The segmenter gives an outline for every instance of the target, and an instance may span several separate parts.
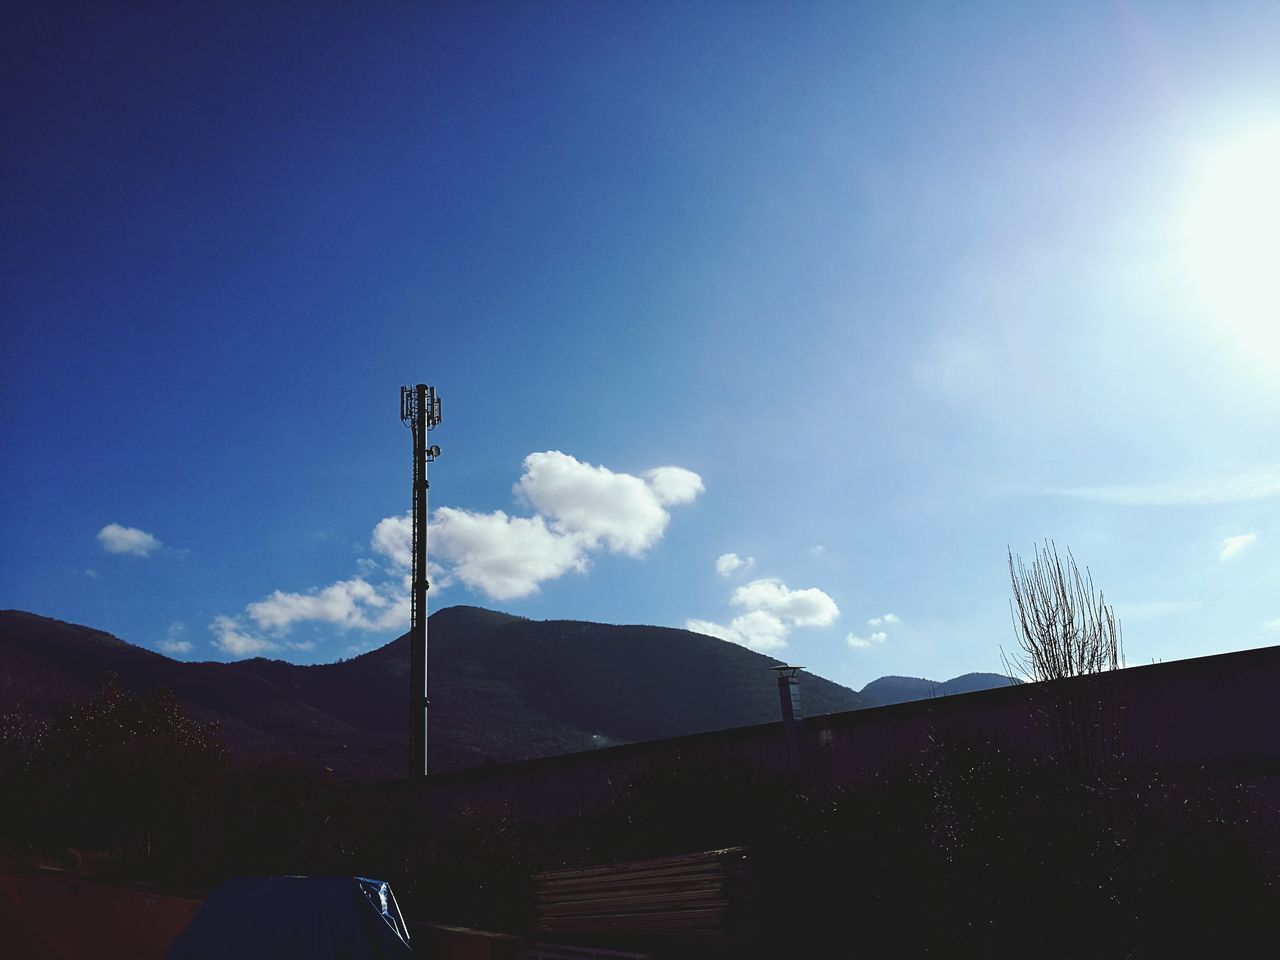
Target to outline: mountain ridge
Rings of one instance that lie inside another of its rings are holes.
[[[942,682],[922,678],[890,675],[878,678],[864,686],[858,693],[867,701],[869,706],[883,706],[891,704],[980,691],[997,687],[1021,684],[1020,680],[1001,674],[981,672],[970,672]]]
[[[437,610],[429,619],[430,769],[443,771],[778,720],[774,659],[723,640],[675,628],[565,620],[540,621],[461,604]],[[288,757],[313,761],[343,777],[366,779],[404,775],[408,708],[409,635],[349,659],[306,666],[260,656],[231,662],[176,660],[102,631],[22,611],[0,611],[0,706],[19,705],[35,716],[50,717],[76,701],[97,695],[109,674],[138,692],[164,687],[174,691],[194,719],[216,723],[235,756],[247,760]],[[971,673],[940,683],[922,678],[882,676],[858,692],[805,672],[801,684],[802,711],[809,716],[985,689],[1012,682],[1001,675]]]
[[[558,620],[536,621],[475,607],[461,606],[439,609],[429,619],[431,770],[440,771],[777,720],[776,680],[768,668],[778,661],[721,640],[673,628]],[[1,611],[0,616],[0,700],[44,717],[99,692],[108,674],[116,674],[123,686],[141,691],[163,686],[173,690],[195,719],[216,722],[236,757],[250,760],[281,756],[309,759],[344,777],[363,779],[404,775],[406,759],[408,635],[348,660],[306,666],[260,657],[230,662],[175,660],[100,631],[21,611]],[[839,712],[865,705],[856,692],[816,676],[803,676],[806,713]]]

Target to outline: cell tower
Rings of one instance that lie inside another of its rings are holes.
[[[428,482],[427,465],[440,455],[440,446],[427,444],[427,434],[441,422],[441,402],[433,386],[419,385],[401,387],[401,421],[412,430],[413,455],[412,566],[410,653],[410,725],[409,730],[410,776],[425,776],[427,772],[427,725],[429,702],[427,694],[427,591],[429,587],[427,576]]]

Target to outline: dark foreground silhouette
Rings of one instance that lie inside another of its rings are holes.
[[[45,725],[11,713],[0,724],[0,828],[10,853],[110,877],[150,878],[173,890],[199,893],[230,877],[280,874],[373,875],[391,881],[407,917],[519,933],[535,929],[534,874],[546,870],[732,847],[746,848],[751,881],[740,886],[725,911],[725,943],[713,948],[684,944],[701,955],[780,956],[818,949],[839,955],[886,949],[902,955],[1169,957],[1236,954],[1278,932],[1276,815],[1247,784],[1129,773],[1119,762],[1098,773],[1056,760],[1015,758],[995,743],[952,737],[902,761],[870,787],[823,786],[726,763],[648,762],[614,784],[611,800],[594,812],[561,820],[519,822],[500,804],[465,807],[444,818],[423,817],[412,792],[339,786],[297,761],[232,767],[214,729],[188,720],[170,693],[141,696],[112,686]]]

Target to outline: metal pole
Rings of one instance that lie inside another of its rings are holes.
[[[413,460],[411,609],[410,635],[409,776],[425,776],[428,772],[427,728],[429,706],[427,672],[427,607],[426,594],[429,587],[427,557],[428,519],[428,482],[427,465],[441,453],[438,445],[428,445],[428,434],[440,421],[440,400],[433,386],[420,385],[401,387],[401,421],[412,429]]]
[[[416,414],[413,424],[413,532],[411,653],[410,660],[411,682],[410,706],[411,714],[411,776],[427,776],[427,599],[427,533],[428,517],[427,436],[431,413],[426,385],[419,383],[416,387]]]

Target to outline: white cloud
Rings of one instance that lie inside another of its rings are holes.
[[[754,557],[741,558],[735,553],[727,553],[719,556],[715,562],[716,572],[721,576],[727,577],[738,571],[744,572],[753,568],[755,564]]]
[[[99,579],[100,575],[97,570],[91,569],[86,569],[83,571],[85,576],[91,579]]]
[[[145,557],[163,545],[156,537],[142,530],[112,523],[103,527],[97,534],[97,538],[103,549],[110,553],[135,555]]]
[[[881,630],[870,634],[866,638],[850,633],[846,635],[846,642],[850,647],[857,648],[867,648],[876,645],[883,644],[887,639],[887,634]]]
[[[792,590],[779,580],[767,578],[753,581],[737,588],[730,597],[730,603],[735,606],[747,608],[747,612],[736,617],[726,625],[704,620],[692,619],[686,622],[687,629],[739,644],[761,652],[780,649],[787,645],[787,638],[794,627],[830,625],[839,615],[839,610],[834,600],[822,590],[815,588]]]
[[[215,634],[214,644],[225,652],[238,657],[252,656],[277,648],[275,644],[264,638],[254,636],[245,632],[242,624],[235,618],[218,615],[210,625],[210,630]]]
[[[376,553],[388,558],[395,566],[410,570],[412,564],[412,517],[410,513],[400,516],[387,517],[381,520],[375,525],[371,538],[371,549]]]
[[[1239,553],[1254,543],[1257,539],[1256,534],[1251,533],[1224,538],[1219,546],[1219,560],[1225,560]]]
[[[191,652],[193,644],[187,637],[187,628],[184,622],[174,621],[168,626],[165,639],[158,642],[157,646],[161,651],[171,654],[183,654]]]
[[[824,555],[826,551],[826,546],[819,544],[809,548],[809,554],[814,557],[820,557]]]
[[[779,580],[768,578],[753,581],[736,589],[730,599],[731,604],[749,609],[766,610],[792,622],[795,626],[827,626],[839,616],[839,610],[833,599],[819,588],[792,590]]]
[[[767,652],[785,647],[790,629],[778,616],[765,611],[753,611],[735,618],[726,626],[707,621],[693,619],[686,621],[686,629],[741,645],[759,652]]]
[[[555,450],[527,456],[515,492],[540,512],[532,517],[510,517],[504,512],[480,513],[448,507],[438,508],[431,517],[428,534],[431,558],[428,573],[436,589],[458,581],[499,601],[534,593],[542,582],[587,569],[592,551],[604,550],[638,557],[660,540],[670,518],[665,506],[690,503],[704,488],[696,473],[674,466],[659,467],[639,477],[584,463]],[[409,624],[412,556],[412,519],[408,514],[380,519],[371,532],[370,548],[383,564],[365,557],[357,561],[357,576],[299,593],[278,590],[247,606],[242,617],[217,617],[212,625],[218,647],[236,655],[249,655],[278,647],[274,642],[248,632],[245,619],[279,640],[300,622],[324,623],[342,630],[383,631],[404,629]],[[309,649],[306,643],[288,643],[294,649]]]
[[[705,487],[699,475],[684,468],[673,466],[664,466],[647,471],[643,476],[653,494],[663,506],[685,505],[693,502],[699,494],[705,491]]]
[[[664,506],[691,502],[704,487],[698,475],[677,467],[663,467],[646,474],[647,479],[584,463],[559,451],[546,451],[528,455],[524,461],[524,473],[513,489],[549,522],[549,526],[555,533],[581,540],[585,550],[603,546],[610,551],[635,556],[643,554],[662,537],[670,517]]]
[[[874,629],[890,626],[900,623],[900,618],[891,612],[869,618],[866,622],[867,626],[873,628],[873,632],[863,636],[850,632],[845,637],[846,644],[851,648],[864,649],[883,644],[888,640],[888,633],[882,629]]]
[[[535,592],[541,583],[571,572],[585,572],[592,553],[599,550],[639,557],[660,540],[671,517],[664,507],[692,502],[704,488],[700,476],[675,466],[658,467],[640,477],[585,463],[558,451],[545,451],[527,455],[514,492],[538,512],[530,518],[508,516],[505,512],[479,513],[446,507],[436,510],[429,530],[430,548],[447,580],[457,580],[498,600],[515,599]],[[385,555],[401,555],[395,544],[407,543],[407,519],[404,530],[385,528],[383,542],[374,547]]]
[[[293,593],[277,590],[264,599],[248,604],[246,612],[259,628],[279,634],[285,633],[296,623],[305,621],[327,623],[343,630],[354,629],[377,631],[401,628],[407,625],[409,616],[409,598],[399,582],[392,581],[376,586],[359,576],[318,589],[313,589],[305,593]]]
[[[1190,506],[1245,502],[1280,497],[1280,467],[1272,467],[1244,474],[1194,481],[1173,481],[1143,485],[1117,485],[1058,489],[1050,492],[1058,495],[1110,504],[1126,506]]]
[[[452,577],[499,600],[518,598],[535,592],[541,582],[557,578],[569,571],[584,572],[587,565],[586,545],[576,537],[560,534],[549,528],[543,517],[524,518],[507,516],[502,510],[483,515],[453,508],[438,509],[429,534],[432,551],[442,559]]]
[[[1280,629],[1280,618],[1265,622],[1264,626],[1270,629]]]

